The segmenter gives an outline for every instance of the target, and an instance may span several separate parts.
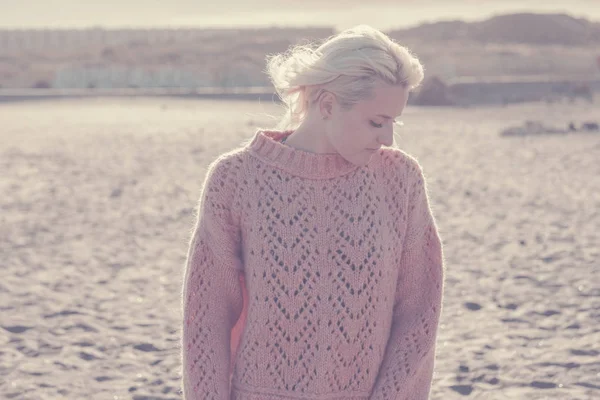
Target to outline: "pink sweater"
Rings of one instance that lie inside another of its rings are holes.
[[[431,212],[423,172],[415,158],[396,148],[381,148],[364,168],[354,165],[337,153],[319,154],[306,152],[278,142],[292,131],[258,130],[250,142],[219,157],[209,165],[197,206],[197,217],[189,245],[182,291],[183,322],[182,339],[182,389],[186,400],[428,400],[433,375],[437,332],[442,305],[445,271],[441,241]]]

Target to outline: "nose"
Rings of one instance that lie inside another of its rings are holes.
[[[379,139],[379,143],[383,146],[389,146],[393,145],[393,137],[394,133],[393,128],[388,131],[387,129],[385,133],[386,134],[384,134],[377,139]]]

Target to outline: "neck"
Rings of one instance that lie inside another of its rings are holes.
[[[282,143],[283,138],[292,134],[291,130],[282,131],[278,130],[258,129],[255,136],[248,146],[249,151],[272,166],[291,173],[297,176],[316,179],[326,179],[344,175],[355,170],[359,167],[353,164],[337,153],[317,153],[305,151]]]
[[[307,152],[318,154],[333,154],[338,152],[333,147],[325,134],[326,128],[323,122],[318,121],[316,122],[308,118],[301,123],[299,127],[292,132],[287,138],[285,142],[288,146]]]

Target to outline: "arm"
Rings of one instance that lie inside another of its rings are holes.
[[[442,307],[445,267],[443,259],[442,245],[430,207],[423,172],[415,160],[412,169],[414,173],[408,201],[406,234],[399,265],[399,272],[395,296],[393,320],[386,350],[370,400],[428,400],[432,380],[435,358],[437,329]]]
[[[183,324],[181,348],[182,368],[182,387],[184,400],[194,400],[209,399],[228,400],[229,396],[232,330],[241,313],[243,305],[243,272],[242,266],[239,229],[231,212],[230,207],[234,185],[231,181],[231,169],[226,161],[218,160],[209,166],[197,206],[197,216],[195,226],[188,249],[182,292]]]

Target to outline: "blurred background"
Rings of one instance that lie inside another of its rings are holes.
[[[114,399],[159,400],[180,398],[180,296],[186,252],[206,167],[213,159],[251,137],[258,127],[271,127],[282,111],[265,72],[265,55],[287,50],[292,45],[325,38],[362,22],[378,28],[415,53],[425,66],[425,80],[405,109],[399,147],[418,158],[427,176],[432,208],[443,240],[448,271],[432,399],[530,399],[584,400],[600,398],[600,267],[600,143],[598,93],[600,89],[600,3],[596,0],[574,0],[559,3],[533,0],[387,1],[289,1],[107,0],[95,3],[70,0],[0,0],[0,397],[7,399]]]
[[[241,92],[261,93],[269,90],[269,81],[263,72],[266,54],[285,51],[290,45],[307,40],[319,40],[358,23],[367,23],[383,31],[415,52],[427,68],[427,77],[434,95],[420,99],[423,104],[469,104],[517,102],[569,96],[587,98],[600,89],[600,10],[597,0],[574,0],[561,7],[542,1],[434,1],[426,2],[377,0],[366,5],[359,0],[327,4],[310,0],[303,3],[281,0],[203,2],[190,0],[176,0],[168,4],[156,1],[108,1],[92,5],[70,0],[60,0],[50,3],[39,0],[24,0],[17,5],[4,0],[0,22],[0,88],[11,89],[80,89],[69,93],[81,93],[83,89],[147,89],[135,93],[171,91],[178,94],[183,90],[199,94],[221,92],[220,88],[242,88]]]

